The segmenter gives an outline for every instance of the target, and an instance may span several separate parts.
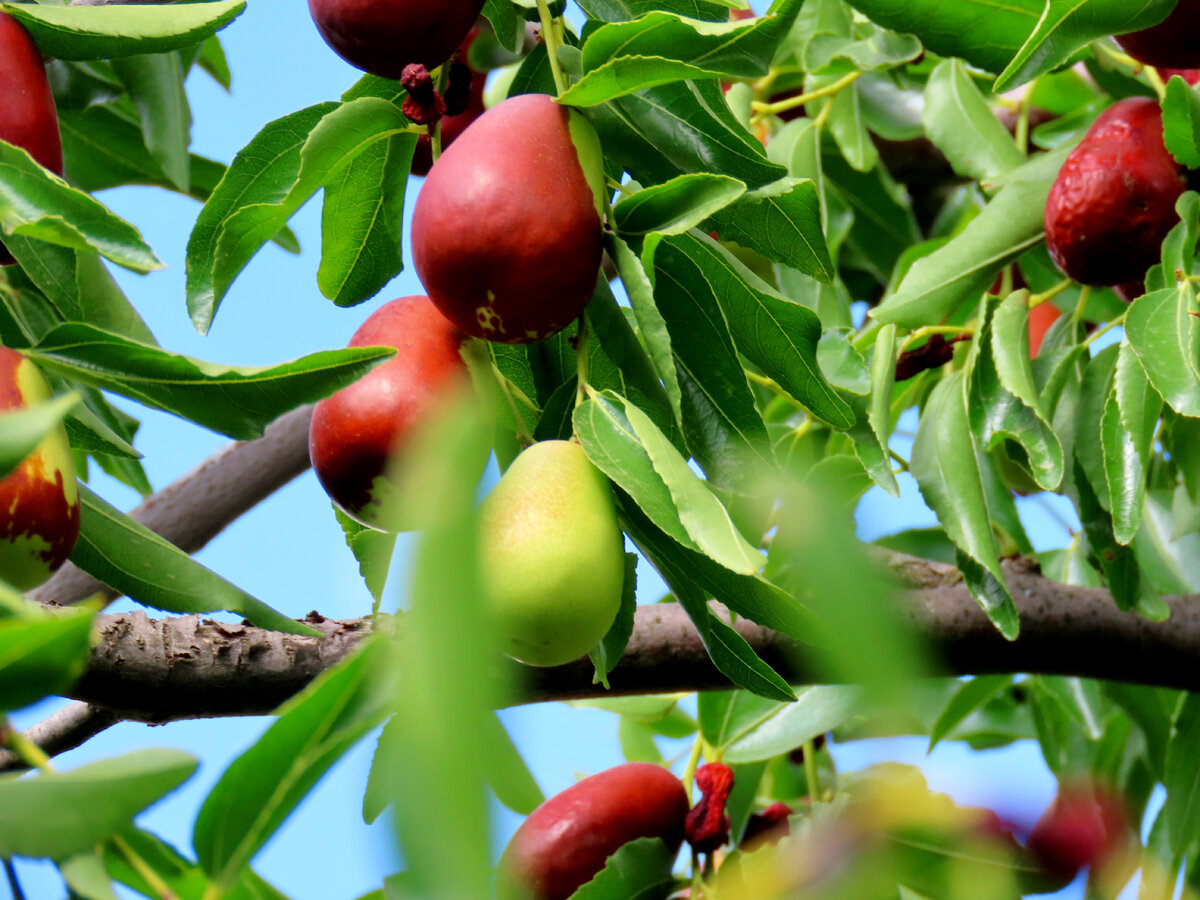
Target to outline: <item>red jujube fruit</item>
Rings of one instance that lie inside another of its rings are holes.
[[[642,837],[661,838],[672,852],[677,852],[682,842],[688,800],[681,781],[664,768],[650,763],[627,763],[588,777],[544,802],[519,827],[502,856],[500,863],[501,896],[517,896],[534,900],[565,900],[581,885],[591,880],[604,866],[606,859],[627,842]]]
[[[60,423],[46,435],[31,454],[0,482],[0,579],[21,590],[28,590],[42,583],[67,560],[77,540],[81,522],[78,488],[73,460],[64,427]],[[34,363],[15,350],[0,346],[0,411],[17,411],[51,398],[51,390]]]
[[[398,79],[407,64],[421,63],[431,70],[444,62],[454,51],[475,23],[483,5],[482,0],[316,0],[309,0],[309,9],[314,22],[325,41],[338,55],[357,68],[382,77]]]
[[[1185,188],[1183,170],[1164,146],[1161,111],[1157,102],[1148,98],[1130,98],[1115,103],[1096,120],[1081,143],[1067,157],[1049,193],[1045,210],[1046,247],[1061,270],[1080,284],[1113,285],[1141,282],[1147,269],[1160,259],[1162,241],[1178,220],[1174,204]]]
[[[1200,67],[1200,0],[1179,0],[1177,5],[1164,21],[1147,29],[1115,36],[1117,43],[1131,56],[1141,62],[1158,67],[1185,69]]]
[[[396,355],[373,369],[357,381],[316,404],[310,427],[309,450],[315,474],[328,495],[344,512],[364,524],[377,528],[393,485],[386,476],[391,456],[403,447],[407,439],[457,386],[466,382],[466,366],[458,351],[465,336],[442,316],[423,295],[393,300],[372,314],[354,334],[348,346],[395,346]]]
[[[1114,859],[1128,847],[1131,839],[1129,815],[1121,798],[1105,787],[1084,781],[1072,781],[1061,784],[1058,793],[1029,834],[1027,845],[1042,869],[1061,887],[1069,883],[1082,868],[1099,866]]]
[[[42,57],[29,34],[17,20],[5,13],[0,13],[0,138],[26,150],[38,163],[59,175],[63,175],[63,156],[57,112]],[[0,244],[0,266],[14,263],[12,257]]]
[[[503,343],[526,343],[543,339],[563,329],[582,312],[595,287],[602,252],[602,225],[596,197],[604,190],[599,142],[586,118],[542,93],[511,97],[479,116],[436,161],[421,189],[412,217],[411,240],[415,269],[432,301],[445,316],[469,334]]]

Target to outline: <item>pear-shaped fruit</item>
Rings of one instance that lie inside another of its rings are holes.
[[[1141,62],[1158,67],[1185,69],[1200,67],[1200,43],[1197,39],[1200,34],[1200,0],[1179,0],[1176,6],[1163,22],[1143,30],[1116,36],[1117,43],[1131,56]]]
[[[664,767],[644,762],[634,762],[620,765],[581,780],[538,806],[517,830],[503,854],[499,866],[500,897],[515,897],[531,900],[565,900],[603,868],[606,860],[626,843],[639,838],[660,838],[674,854],[682,843],[688,798],[680,780]]]
[[[1160,259],[1162,241],[1178,220],[1174,205],[1185,188],[1183,170],[1164,146],[1162,115],[1157,101],[1148,98],[1129,98],[1116,103],[1099,116],[1082,141],[1066,159],[1050,191],[1045,208],[1045,227],[1048,252],[1064,273],[1083,284],[1116,285],[1142,282],[1147,269]]]
[[[414,265],[426,291],[444,315],[469,334],[504,343],[524,343],[544,339],[564,328],[581,313],[595,288],[602,252],[602,226],[599,203],[603,190],[602,156],[594,130],[580,113],[562,106],[546,94],[530,94],[509,98],[480,115],[434,163],[415,204],[411,232]]]
[[[408,63],[421,63],[431,70],[448,59],[475,23],[483,5],[482,0],[339,0],[309,0],[310,14],[324,40],[340,56],[355,67],[382,77],[398,79]]]
[[[64,426],[60,424],[43,439],[32,453],[12,472],[0,481],[0,578],[19,589],[28,590],[42,583],[67,560],[76,542],[80,527],[80,509],[75,470]],[[49,386],[31,361],[12,349],[0,347],[0,410],[8,411],[22,409],[52,397]]]
[[[18,21],[7,14],[0,12],[0,138],[26,150],[38,163],[60,175],[63,171],[63,157],[57,112],[42,57],[28,33]],[[15,261],[0,244],[0,265],[9,265]]]
[[[389,461],[415,431],[456,387],[466,383],[466,366],[459,352],[464,336],[435,309],[426,296],[414,296],[395,299],[374,312],[354,334],[348,346],[395,346],[397,354],[352,384],[316,404],[309,432],[310,457],[318,479],[331,499],[346,513],[367,526],[379,527],[394,485],[387,477]]]
[[[593,466],[578,443],[556,440],[533,444],[518,456],[480,507],[480,545],[482,577],[505,652],[525,663],[540,666],[560,665],[575,660],[593,648],[605,636],[620,608],[624,568],[623,541],[608,480]]]

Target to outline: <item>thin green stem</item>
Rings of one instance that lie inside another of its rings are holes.
[[[123,837],[118,836],[111,838],[111,844],[150,889],[163,900],[179,900],[178,896],[157,874]]]
[[[577,369],[577,391],[575,405],[577,407],[583,404],[587,398],[589,370],[588,344],[589,332],[586,316],[581,314],[578,320],[579,326],[575,341]]]
[[[1070,287],[1073,283],[1072,279],[1067,278],[1061,281],[1050,289],[1044,292],[1030,295],[1028,304],[1030,309],[1049,301]]]
[[[1166,87],[1157,69],[1153,66],[1145,66],[1144,71],[1160,102],[1165,99]]]
[[[915,330],[907,336],[901,348],[902,351],[922,338],[936,334],[974,334],[976,330],[975,326],[962,326],[941,325],[937,326],[924,326]]]
[[[816,749],[813,739],[805,742],[803,747],[805,775],[810,799],[814,801],[821,799],[819,777],[816,759]]]
[[[441,127],[441,117],[438,121],[427,126],[430,139],[431,155],[431,161],[436,162],[442,152]],[[440,96],[444,96],[447,86],[450,66],[444,64],[437,69],[435,77],[435,89]]]
[[[1123,324],[1126,314],[1124,312],[1091,334],[1082,342],[1082,346],[1087,347],[1112,329]]]
[[[53,772],[54,768],[48,755],[35,743],[11,726],[7,719],[0,719],[0,746],[5,746],[11,751],[29,768],[35,768],[45,772]]]
[[[554,27],[554,21],[550,13],[547,0],[537,0],[537,5],[541,29],[541,35],[547,50],[547,54],[556,90],[556,95],[560,95],[567,90],[567,81],[559,63],[557,51],[560,43],[558,34]]]
[[[814,100],[835,95],[858,79],[864,72],[856,71],[848,74],[828,85],[796,96],[772,103],[754,101],[750,104],[754,114],[751,119],[752,124],[763,118],[796,109]]]
[[[888,448],[889,457],[895,461],[900,467],[900,471],[905,472],[910,471],[910,463],[900,455],[890,448]]]
[[[691,796],[694,777],[695,772],[698,767],[701,757],[705,740],[697,732],[685,769],[682,780],[686,791],[689,797]]]

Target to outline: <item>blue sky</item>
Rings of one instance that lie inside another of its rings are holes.
[[[319,254],[319,202],[310,203],[293,221],[306,253],[293,257],[269,245],[254,259],[227,296],[209,337],[198,337],[187,318],[184,300],[184,256],[187,237],[199,207],[195,202],[157,189],[129,188],[104,193],[100,199],[139,227],[169,268],[142,279],[119,271],[117,277],[165,347],[207,360],[233,364],[268,364],[344,343],[367,315],[388,299],[422,291],[413,274],[405,272],[375,300],[351,310],[336,309],[314,286]],[[201,73],[192,77],[194,151],[226,162],[269,120],[317,102],[336,99],[359,75],[324,46],[301,3],[256,2],[222,35],[235,78],[232,97]],[[331,617],[361,615],[371,604],[321,488],[309,472],[234,524],[199,555],[200,560],[265,601],[297,617],[314,608]],[[368,740],[347,756],[257,859],[258,871],[296,900],[350,900],[379,885],[380,879],[397,868],[386,829],[362,825],[359,809],[374,740]],[[968,802],[990,805],[1010,819],[1032,823],[1055,789],[1035,747],[1027,745],[978,755],[946,743],[926,758],[923,740],[861,743],[836,750],[842,768],[856,768],[887,757],[922,765],[934,786]],[[141,820],[184,849],[190,848],[191,821],[205,793],[230,761],[267,726],[264,718],[176,723],[153,729],[131,723],[116,727],[57,762],[65,768],[146,745],[179,747],[200,756],[203,765],[194,780]],[[599,711],[544,705],[508,711],[504,718],[547,795],[568,786],[578,773],[591,773],[620,761],[614,717]],[[136,408],[145,425],[138,438],[154,487],[163,487],[225,443],[225,439],[163,414]],[[910,483],[901,502],[871,494],[862,506],[862,531],[866,538],[930,521]],[[60,883],[48,866],[23,862],[18,866],[31,898],[61,897]],[[106,480],[96,484],[109,500],[127,509],[137,501],[132,493]],[[1065,535],[1057,526],[1047,525],[1037,538],[1047,546],[1062,545]],[[519,821],[503,811],[496,818],[500,842]],[[17,716],[18,725],[29,725],[48,709],[45,705]],[[644,580],[639,596],[654,600],[662,589]],[[411,182],[409,209],[419,182]]]

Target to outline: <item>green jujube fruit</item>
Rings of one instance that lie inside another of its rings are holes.
[[[522,451],[481,505],[480,544],[482,578],[504,651],[521,662],[539,666],[559,665],[575,660],[593,648],[608,632],[620,607],[624,568],[623,541],[608,480],[593,466],[578,443],[558,440],[537,443]]]

